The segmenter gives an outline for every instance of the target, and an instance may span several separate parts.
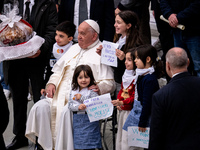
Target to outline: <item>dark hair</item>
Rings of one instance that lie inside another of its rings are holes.
[[[90,84],[87,86],[96,85],[95,79],[94,78],[93,73],[90,66],[86,65],[80,65],[77,67],[76,68],[73,75],[72,84],[72,90],[77,90],[79,86],[78,83],[77,79],[81,71],[85,72],[84,73],[84,76],[86,76],[90,77]]]
[[[63,32],[69,36],[67,37],[71,37],[72,36],[73,37],[75,33],[76,29],[76,27],[72,22],[68,21],[65,21],[61,23],[56,27],[57,32],[58,31],[59,31]]]
[[[118,13],[119,17],[127,24],[131,23],[131,27],[128,30],[126,36],[126,43],[124,49],[125,54],[127,50],[133,47],[136,47],[143,44],[144,43],[139,33],[139,20],[137,14],[132,11],[128,11],[128,10],[126,11],[122,11]],[[119,40],[119,36],[120,38],[121,34],[115,34],[113,42],[114,41],[115,43]]]
[[[151,58],[151,61],[150,63],[153,67],[154,65],[155,71],[156,73],[158,78],[160,78],[163,74],[164,76],[164,71],[163,64],[161,60],[158,60],[157,51],[153,46],[149,44],[144,44],[146,45],[142,45],[136,48],[135,49],[135,54],[137,51],[137,56],[143,63],[145,67],[146,63],[146,58],[149,57]]]
[[[136,68],[136,66],[134,62],[135,58],[135,48],[130,48],[132,49],[128,49],[126,53],[126,54],[129,53],[131,54],[131,56],[133,63],[133,70],[137,69]]]

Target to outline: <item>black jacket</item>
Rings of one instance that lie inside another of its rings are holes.
[[[185,72],[177,75],[171,79],[169,83],[153,95],[152,104],[152,110],[150,130],[150,138],[149,149],[152,150],[199,150],[200,148],[199,142],[200,136],[200,94],[199,90],[200,84],[200,77],[191,76],[189,73]]]
[[[24,64],[30,67],[33,66],[44,67],[49,60],[52,50],[53,45],[55,42],[55,29],[57,25],[58,20],[57,15],[57,13],[54,0],[35,0],[35,4],[32,9],[32,11],[34,15],[31,15],[30,25],[31,24],[33,28],[33,29],[36,33],[38,35],[44,38],[45,39],[45,43],[41,46],[40,51],[41,49],[41,55],[40,53],[39,57],[31,59],[30,58],[26,58],[18,60],[6,61],[4,63],[4,75],[6,83],[8,83],[8,71],[11,63],[15,65],[16,64],[17,65],[19,61],[26,63]],[[19,0],[19,15],[23,16],[23,0]]]
[[[198,0],[161,0],[160,3],[161,11],[162,11],[165,18],[168,19],[171,14],[173,13],[177,14],[177,18],[180,25],[181,24],[185,25],[185,30],[183,31],[185,34],[194,35],[200,35],[200,23],[197,18],[200,18],[200,1]]]

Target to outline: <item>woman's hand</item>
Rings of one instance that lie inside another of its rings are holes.
[[[52,98],[53,98],[56,88],[54,84],[48,84],[48,86],[46,88],[46,93],[47,97]]]
[[[125,57],[125,53],[122,51],[118,49],[116,49],[116,56],[121,60],[123,60]]]
[[[138,127],[138,130],[141,132],[145,132],[146,130],[146,128]]]
[[[119,106],[123,105],[123,101],[119,101],[119,99],[115,100],[112,100],[111,103],[115,106]]]
[[[96,53],[99,54],[101,57],[101,52],[103,48],[103,46],[101,45],[97,48]]]
[[[86,109],[86,105],[84,104],[80,104],[78,108],[80,110],[85,110]]]

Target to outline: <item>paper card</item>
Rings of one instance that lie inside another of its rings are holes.
[[[148,129],[144,132],[141,132],[139,131],[137,126],[131,126],[129,127],[128,128],[128,146],[132,146],[144,148],[148,148],[149,144],[149,133],[150,129],[149,127],[145,129]]]
[[[104,64],[111,66],[117,67],[117,61],[116,50],[118,47],[120,45],[112,42],[104,41],[103,42],[102,44],[103,48],[101,52],[101,63]]]
[[[111,97],[109,93],[107,94],[106,94],[99,96],[95,97],[85,100],[84,101],[85,106],[86,104],[86,109],[90,122],[96,121],[107,118],[111,116],[113,112],[113,106],[111,102]]]

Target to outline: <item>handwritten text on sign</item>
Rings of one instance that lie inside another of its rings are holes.
[[[84,101],[85,106],[86,104],[86,109],[90,122],[96,121],[99,120],[104,119],[111,116],[113,112],[113,106],[111,102],[111,99],[110,94],[105,94],[100,96],[99,96],[88,99]]]
[[[139,131],[137,126],[132,126],[128,127],[128,145],[131,146],[139,147],[144,148],[148,148],[149,142],[149,132],[150,128],[146,128],[146,131],[145,132],[141,132]]]
[[[104,64],[111,66],[117,67],[117,61],[116,50],[119,44],[114,43],[106,41],[103,41],[103,48],[101,54],[101,63]]]

